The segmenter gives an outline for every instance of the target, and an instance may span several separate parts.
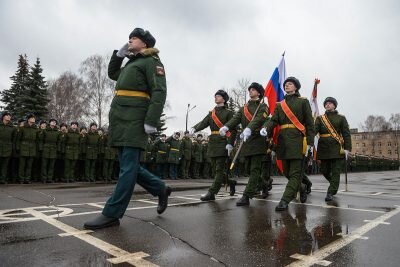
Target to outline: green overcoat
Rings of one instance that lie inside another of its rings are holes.
[[[15,143],[16,139],[17,131],[16,129],[11,122],[7,124],[5,124],[2,122],[0,122],[0,157],[11,157],[14,147],[13,147]]]
[[[112,101],[109,116],[109,141],[111,145],[116,147],[125,146],[140,148],[145,149],[147,142],[147,135],[144,129],[144,124],[157,127],[162,113],[166,98],[166,81],[164,67],[158,56],[159,51],[154,48],[149,48],[131,57],[124,67],[121,66],[124,60],[116,55],[117,51],[115,50],[111,58],[108,69],[108,74],[111,79],[117,81],[115,90],[123,90],[144,92],[148,94],[150,98],[135,96],[115,96]]]
[[[19,151],[19,156],[26,157],[36,157],[37,153],[38,143],[37,144],[38,138],[38,130],[36,126],[36,125],[29,126],[29,124],[25,123],[23,127],[20,127],[19,135],[18,137],[17,148]]]

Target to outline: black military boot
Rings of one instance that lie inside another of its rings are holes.
[[[87,229],[91,229],[91,230],[104,228],[113,226],[121,224],[118,218],[114,218],[103,216],[105,215],[101,214],[99,216],[92,220],[84,223],[84,228]]]
[[[306,186],[306,193],[308,194],[312,193],[311,192],[312,183],[310,182],[311,183],[307,183]]]
[[[206,195],[201,196],[200,200],[203,201],[208,201],[215,200],[215,195],[208,191]]]
[[[168,198],[170,195],[172,191],[172,189],[171,188],[167,186],[162,194],[158,196],[159,200],[158,203],[157,212],[158,214],[162,214],[166,209],[168,205]]]
[[[244,195],[236,202],[236,206],[249,206],[250,203],[249,198],[248,196]]]
[[[234,196],[234,195],[236,191],[235,192],[235,187],[237,183],[234,179],[233,182],[232,180],[229,186],[230,186],[230,196]]]
[[[307,200],[306,186],[305,184],[301,184],[300,189],[300,201],[301,203],[305,203]]]
[[[288,204],[285,200],[281,200],[277,206],[276,205],[275,211],[284,211],[288,209]]]
[[[328,192],[325,198],[325,201],[328,202],[332,201],[333,199],[333,195],[332,194]]]
[[[273,190],[272,189],[272,186],[273,180],[271,177],[268,182],[267,189],[269,191]]]

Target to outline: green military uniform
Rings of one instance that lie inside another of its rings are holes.
[[[95,171],[96,163],[96,162],[98,158],[99,149],[100,137],[97,131],[89,130],[89,131],[86,136],[85,151],[86,156],[85,159],[85,179],[93,182],[96,181]]]
[[[64,138],[64,146],[63,150],[65,154],[64,155],[64,176],[65,182],[69,182],[74,181],[75,177],[75,171],[76,163],[79,158],[80,152],[80,135],[78,129],[73,130],[75,129],[70,128]]]
[[[42,148],[42,153],[41,174],[41,178],[43,182],[53,182],[54,170],[55,162],[57,158],[58,149],[58,145],[60,137],[60,133],[57,127],[53,127],[48,126],[44,132],[43,130],[42,136],[42,140],[41,144]]]
[[[268,107],[265,103],[260,104],[260,100],[249,100],[245,106],[240,108],[235,114],[231,120],[224,125],[230,129],[235,129],[240,123],[243,129],[248,128],[251,130],[251,135],[245,143],[244,143],[240,152],[242,156],[246,158],[250,165],[250,178],[242,195],[252,198],[258,193],[258,186],[261,175],[261,168],[262,160],[266,153],[267,147],[267,142],[265,137],[261,136],[259,132],[263,123],[268,116]],[[245,107],[250,114],[245,115]],[[259,105],[260,107],[256,115],[255,112]]]
[[[262,192],[262,196],[265,197],[268,195],[268,190],[269,192],[272,188],[272,184],[273,180],[271,177],[272,167],[272,151],[274,150],[274,146],[272,138],[267,142],[267,145],[266,154],[262,157],[261,174],[258,184],[258,189],[263,191]]]
[[[306,137],[306,141],[308,145],[313,145],[314,141],[314,124],[311,109],[309,102],[306,98],[300,97],[300,94],[297,92],[291,95],[285,95],[284,99],[290,109],[299,121],[305,128],[306,136],[303,135],[292,123],[283,110],[281,103],[277,103],[274,113],[271,120],[267,121],[265,125],[267,132],[271,138],[273,131],[276,126],[280,125],[281,129],[278,136],[278,141],[276,151],[277,159],[282,160],[284,174],[289,180],[282,197],[282,200],[288,203],[295,198],[296,194],[301,188],[302,164],[304,149],[304,142],[303,138]],[[305,185],[303,189],[305,190]]]
[[[22,128],[21,126],[20,128],[17,145],[17,149],[19,152],[19,179],[20,183],[24,182],[29,184],[31,179],[32,173],[32,167],[33,161],[37,154],[38,130],[35,124],[30,126],[27,121]]]
[[[327,192],[335,196],[338,190],[340,181],[340,174],[344,156],[344,150],[351,151],[351,137],[349,127],[346,118],[335,110],[331,112],[324,112],[327,118],[338,134],[342,136],[344,142],[343,146],[332,137],[329,131],[323,122],[321,116],[317,117],[315,124],[315,132],[320,134],[317,151],[317,159],[321,161],[321,172],[328,181],[329,181],[330,185]]]
[[[180,151],[182,152],[181,167],[181,177],[184,179],[188,179],[189,177],[189,171],[191,162],[192,154],[192,148],[193,144],[191,138],[187,136],[184,136],[182,139],[181,143],[181,147]]]
[[[117,152],[116,148],[109,146],[108,141],[108,135],[104,134],[102,139],[101,140],[103,141],[102,146],[104,148],[103,167],[103,171],[102,169],[103,175],[103,179],[106,181],[111,181],[113,177],[114,164]]]
[[[99,178],[98,179],[102,178],[103,180],[107,181],[103,175],[104,165],[105,142],[104,131],[101,135],[99,131],[99,133],[98,152],[98,156],[96,164],[96,169],[94,178],[95,177]],[[102,130],[98,130],[100,131]]]
[[[203,159],[202,146],[201,141],[196,140],[196,141],[193,142],[193,178],[195,179],[199,179],[200,177],[200,169]]]
[[[11,122],[4,124],[3,121],[0,121],[0,183],[7,183],[8,173],[8,168],[10,159],[12,156],[17,135],[17,131],[16,129]]]
[[[151,140],[148,140],[145,150],[142,150],[140,154],[140,162],[143,166],[145,168],[149,171],[153,171],[154,155],[154,145]]]
[[[203,142],[202,147],[203,164],[202,167],[202,177],[206,179],[209,179],[210,177],[210,167],[211,161],[209,156],[208,155],[208,142]]]
[[[168,154],[170,145],[166,142],[164,142],[160,140],[155,143],[154,148],[154,152],[156,156],[157,174],[163,179],[167,178],[168,174],[167,175],[168,159]]]
[[[209,137],[209,144],[207,154],[211,160],[211,167],[215,173],[214,181],[208,191],[213,195],[218,193],[222,185],[227,179],[227,165],[228,153],[226,149],[227,144],[233,145],[234,141],[236,137],[236,131],[237,130],[233,129],[229,138],[220,136],[218,132],[220,128],[214,121],[212,117],[212,111],[210,111],[204,119],[193,127],[196,131],[200,131],[210,126],[211,134]],[[215,106],[215,114],[222,124],[224,124],[230,120],[233,116],[233,112],[227,109],[226,106]],[[227,184],[235,184],[234,180],[229,179]]]
[[[168,159],[167,161],[169,165],[169,177],[172,179],[177,179],[177,170],[180,159],[182,156],[182,154],[180,150],[181,146],[181,141],[171,136],[165,141],[169,144]]]

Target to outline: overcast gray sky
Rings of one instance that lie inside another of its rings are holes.
[[[184,129],[187,104],[198,106],[190,113],[189,122],[190,127],[202,119],[213,106],[213,95],[218,89],[235,87],[239,79],[244,78],[266,85],[284,50],[288,76],[296,76],[302,83],[301,94],[310,98],[314,77],[320,77],[318,97],[321,111],[323,99],[328,96],[337,97],[339,112],[345,114],[352,128],[358,127],[369,114],[379,114],[389,118],[390,114],[400,112],[398,105],[400,96],[397,78],[400,73],[400,2],[396,0],[340,0],[332,1],[310,0],[251,1],[227,0],[114,1],[92,0],[85,1],[69,0],[1,0],[0,8],[0,91],[10,86],[10,78],[16,71],[18,55],[26,53],[32,64],[40,56],[46,79],[55,78],[66,70],[77,72],[82,61],[92,54],[111,54],[114,49],[119,49],[127,40],[129,34],[136,26],[148,29],[157,39],[156,47],[161,51],[160,56],[165,66],[168,85],[168,98],[172,108],[166,111],[167,115],[177,117],[168,122],[168,132]]]

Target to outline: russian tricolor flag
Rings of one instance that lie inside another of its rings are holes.
[[[284,98],[284,91],[283,84],[286,79],[286,72],[285,61],[284,57],[285,53],[283,53],[282,58],[278,67],[274,71],[266,87],[264,96],[267,97],[270,114],[273,115],[275,110],[276,104],[277,102],[281,102]],[[274,143],[277,144],[277,139],[280,129],[278,125],[274,130],[273,137]],[[283,173],[283,169],[281,160],[276,160],[277,166],[281,173]]]

